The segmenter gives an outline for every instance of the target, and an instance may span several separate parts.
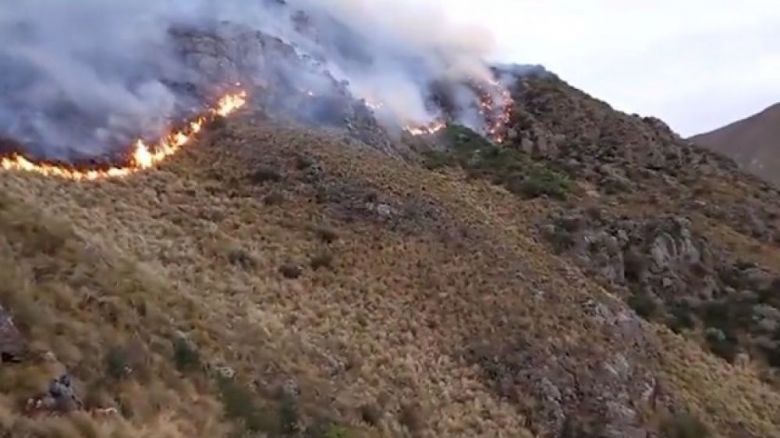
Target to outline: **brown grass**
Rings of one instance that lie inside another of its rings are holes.
[[[539,202],[518,202],[516,197],[485,182],[468,181],[456,173],[435,173],[370,152],[354,151],[323,135],[275,127],[261,128],[232,124],[158,170],[122,181],[76,184],[17,174],[0,174],[0,301],[9,308],[39,353],[54,352],[56,363],[39,360],[0,369],[0,428],[45,436],[223,436],[238,423],[225,415],[225,399],[210,370],[227,365],[236,372],[234,396],[251,400],[259,408],[245,415],[266,415],[278,423],[292,386],[301,427],[318,425],[358,436],[532,436],[523,407],[499,395],[482,370],[463,358],[464,349],[477,342],[506,342],[521,333],[542,350],[598,363],[607,351],[634,351],[583,312],[583,300],[607,296],[600,287],[556,257],[528,231],[547,205]],[[751,430],[769,437],[778,432],[780,397],[747,370],[732,369],[702,353],[697,346],[647,325],[650,350],[642,352],[645,364],[667,378],[674,396],[700,408],[710,425],[746,422]],[[77,377],[84,399],[120,408],[122,419],[102,420],[85,414],[33,423],[21,416],[16,403],[40,389],[61,369],[67,369]],[[303,181],[299,157],[321,164],[327,179],[320,184],[371,188],[379,201],[397,207],[416,206],[412,213],[384,220],[355,207],[365,200],[316,202],[325,187]],[[105,358],[119,346],[141,345],[145,371],[116,378]],[[177,370],[174,359],[174,338],[183,335],[196,347],[202,363],[198,370]],[[262,178],[262,185],[251,181],[258,169],[281,166],[285,178]],[[301,266],[300,277],[286,279],[279,268],[290,261]],[[383,414],[369,425],[363,418],[365,405],[376,405]],[[266,202],[275,193],[284,193],[284,203]],[[418,406],[411,422],[408,406]],[[523,396],[531,403],[536,396],[528,391]]]

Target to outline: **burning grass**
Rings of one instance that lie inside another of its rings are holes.
[[[175,130],[150,148],[143,140],[137,140],[126,161],[115,166],[105,165],[92,169],[63,163],[32,160],[20,154],[16,153],[0,158],[0,168],[11,171],[20,171],[77,181],[91,181],[112,178],[121,178],[154,167],[192,142],[201,131],[205,124],[220,117],[226,117],[242,108],[246,103],[247,96],[245,92],[240,92],[233,94],[229,94],[221,98],[214,107],[209,109],[205,114],[191,121],[183,128]]]

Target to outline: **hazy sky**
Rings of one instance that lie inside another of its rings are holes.
[[[441,2],[456,20],[487,26],[493,31],[501,60],[543,64],[569,82],[625,111],[661,117],[680,133],[687,135],[709,130],[759,111],[780,100],[780,0],[658,0],[643,2],[616,0],[428,0]]]

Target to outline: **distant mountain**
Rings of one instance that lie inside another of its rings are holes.
[[[780,102],[755,115],[711,132],[695,136],[691,140],[734,159],[742,168],[775,184],[780,184]]]

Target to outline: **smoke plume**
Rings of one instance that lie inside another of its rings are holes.
[[[65,159],[100,156],[138,139],[158,136],[176,121],[200,110],[222,90],[241,84],[265,111],[289,115],[303,121],[337,124],[360,106],[386,129],[397,130],[408,125],[421,125],[446,116],[485,131],[490,115],[479,108],[486,95],[494,102],[502,96],[485,61],[492,44],[485,31],[449,26],[440,7],[409,0],[221,0],[0,0],[0,127],[0,137],[25,145],[27,152],[48,158]]]

